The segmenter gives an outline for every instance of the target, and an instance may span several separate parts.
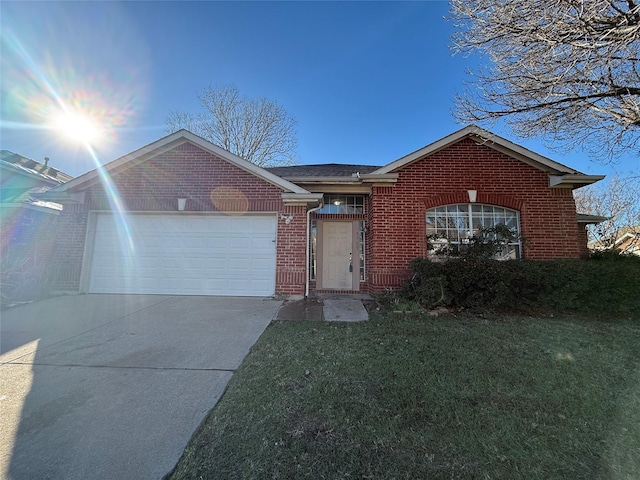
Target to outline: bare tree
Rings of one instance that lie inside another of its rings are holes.
[[[202,106],[202,111],[196,114],[179,111],[171,111],[165,120],[167,133],[171,133],[184,128],[261,167],[295,164],[295,152],[297,145],[296,129],[297,123],[277,102],[265,98],[253,99],[241,96],[236,86],[229,85],[220,87],[207,87],[202,94],[198,96]]]
[[[589,242],[599,249],[614,249],[622,236],[629,234],[640,235],[640,177],[635,176],[621,177],[616,175],[603,182],[574,190],[577,212],[609,217],[609,219],[596,225],[588,225]]]
[[[466,83],[465,90],[456,99],[453,116],[465,123],[494,123],[502,118],[521,138],[541,137],[563,149],[586,148],[605,162],[624,152],[640,147],[640,0],[451,0],[451,14],[456,29],[452,37],[454,53],[477,54],[490,61],[488,65],[470,73],[475,78]]]

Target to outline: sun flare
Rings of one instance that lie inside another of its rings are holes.
[[[64,112],[55,118],[54,123],[55,128],[69,140],[85,144],[92,144],[99,140],[101,136],[101,131],[95,120],[83,114],[74,112]]]

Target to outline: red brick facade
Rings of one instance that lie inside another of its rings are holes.
[[[559,174],[554,168],[515,158],[480,142],[465,137],[385,172],[372,174],[381,180],[371,179],[364,214],[341,216],[313,214],[314,220],[365,220],[365,280],[358,285],[361,292],[376,293],[399,286],[409,275],[409,263],[414,258],[427,255],[425,214],[428,208],[469,202],[468,189],[477,191],[476,203],[510,208],[519,212],[524,257],[532,259],[574,258],[587,255],[586,232],[578,223],[571,185],[550,188],[550,174]],[[133,159],[111,167],[111,186],[95,173],[77,181],[77,191],[83,192],[84,200],[79,204],[67,203],[60,217],[57,244],[52,260],[52,278],[58,290],[79,290],[90,211],[107,211],[116,207],[114,200],[126,212],[176,212],[178,198],[187,198],[185,211],[238,215],[261,212],[274,215],[277,219],[275,294],[304,296],[308,271],[306,260],[307,244],[307,210],[316,206],[309,191],[254,167],[249,168],[240,161],[221,157],[211,152],[216,150],[200,142],[192,140],[152,156]],[[361,182],[353,193],[361,195],[366,184]],[[287,195],[302,195],[302,200],[292,200]],[[310,280],[310,290],[315,291],[315,281]]]
[[[177,208],[177,198],[187,198],[185,211],[198,212],[224,212],[235,215],[251,212],[268,212],[278,216],[276,283],[276,294],[303,295],[305,288],[306,208],[302,206],[284,206],[281,196],[282,189],[189,143],[185,143],[154,158],[112,175],[111,180],[117,195],[110,197],[102,181],[85,190],[85,201],[83,205],[67,204],[60,217],[56,256],[52,263],[52,277],[58,290],[79,290],[80,278],[89,210],[100,211],[111,210],[110,202],[117,197],[127,212],[141,212],[158,211],[175,212]],[[281,215],[294,215],[289,225],[280,219]]]
[[[583,256],[587,253],[584,229],[577,224],[575,203],[570,188],[549,188],[548,173],[484,145],[479,145],[471,139],[465,139],[403,168],[394,187],[374,187],[371,194],[368,283],[370,292],[381,292],[386,288],[400,285],[409,273],[410,259],[426,255],[426,210],[438,206],[469,202],[468,190],[477,190],[477,202],[511,208],[520,212],[521,232],[524,239],[523,256],[530,259],[570,258]]]

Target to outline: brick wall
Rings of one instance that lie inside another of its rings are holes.
[[[293,218],[288,225],[284,219],[278,218],[277,261],[276,278],[277,294],[299,296],[305,294],[306,262],[306,206],[286,206],[282,212],[284,216]]]
[[[241,214],[249,212],[278,212],[276,283],[276,293],[304,294],[305,244],[306,220],[304,207],[285,207],[281,199],[282,189],[271,184],[189,143],[186,143],[135,166],[113,174],[112,181],[125,211],[177,211],[177,198],[187,198],[185,212],[221,212],[233,214]],[[53,268],[58,290],[78,290],[88,215],[89,210],[110,210],[115,196],[108,196],[109,189],[99,183],[86,190],[85,205],[66,205],[61,217],[56,250],[58,259]],[[288,226],[280,219],[280,215],[295,215],[293,220]],[[302,257],[297,253],[302,248]]]
[[[583,229],[577,224],[575,205],[571,190],[563,188],[552,189],[548,188],[548,175],[544,172],[483,145],[479,145],[470,139],[466,139],[400,170],[397,184],[392,187],[374,187],[371,196],[371,211],[376,213],[369,218],[368,249],[370,264],[368,270],[370,291],[374,293],[400,285],[409,274],[410,259],[426,255],[426,210],[435,206],[469,202],[467,190],[477,190],[477,202],[512,208],[520,211],[521,233],[524,238],[523,255],[531,259],[574,258],[585,254]]]
[[[88,215],[88,211],[85,205],[70,204],[64,206],[56,226],[57,232],[54,250],[49,267],[50,288],[54,290],[71,291],[78,291],[82,264]]]

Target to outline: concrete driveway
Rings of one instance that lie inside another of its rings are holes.
[[[80,295],[54,298],[0,312],[0,477],[15,480],[38,479],[159,479],[173,468],[194,431],[222,395],[231,376],[277,312],[281,302],[271,299],[254,298],[100,295]]]

